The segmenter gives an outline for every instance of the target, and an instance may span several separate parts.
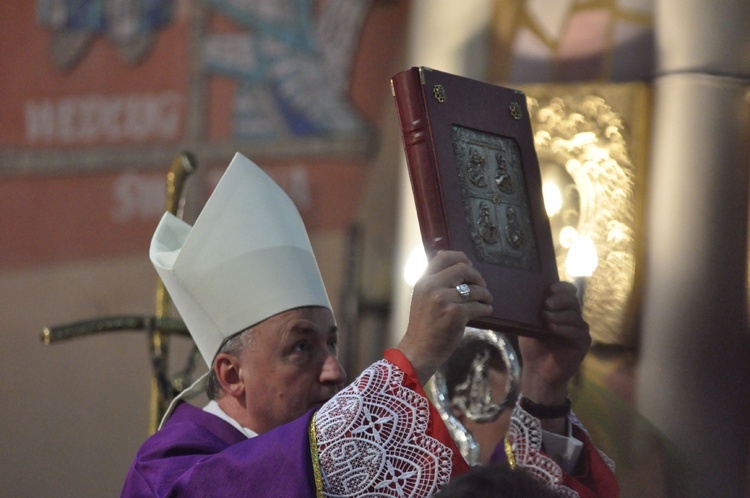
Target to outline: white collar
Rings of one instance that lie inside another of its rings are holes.
[[[203,409],[203,410],[216,416],[227,422],[244,434],[248,438],[252,438],[258,435],[257,433],[248,428],[242,426],[234,419],[224,412],[217,402],[215,400],[211,400]]]

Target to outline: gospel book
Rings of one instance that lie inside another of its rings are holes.
[[[542,308],[548,286],[559,279],[549,221],[544,208],[540,173],[524,92],[422,67],[415,67],[394,75],[391,81],[401,127],[403,143],[423,242],[429,259],[440,250],[460,250],[467,254],[484,278],[493,296],[493,314],[470,321],[470,326],[526,335],[543,335]]]

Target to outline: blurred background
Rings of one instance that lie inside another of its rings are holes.
[[[147,326],[151,317],[171,316],[157,297],[157,279],[147,257],[149,239],[167,203],[167,172],[180,151],[190,151],[197,169],[184,185],[178,214],[192,222],[235,152],[241,152],[265,169],[295,201],[306,223],[341,330],[341,357],[351,379],[397,341],[405,329],[413,277],[406,270],[421,246],[389,77],[412,66],[424,66],[523,90],[528,99],[561,278],[586,283],[584,314],[595,342],[572,386],[574,408],[600,447],[615,460],[623,496],[749,496],[750,426],[750,350],[747,315],[748,143],[750,136],[750,2],[728,0],[170,0],[6,0],[0,4],[0,345],[0,482],[5,496],[117,496],[134,453],[153,428],[154,364],[171,379],[188,380],[206,369],[200,360],[193,366],[190,341],[178,334],[170,338]],[[42,330],[85,320],[97,333],[44,345]],[[128,317],[140,325],[118,328],[106,317]],[[582,252],[584,269],[570,264]]]

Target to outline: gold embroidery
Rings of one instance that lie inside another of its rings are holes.
[[[323,498],[323,485],[317,445],[317,436],[315,426],[316,414],[314,414],[308,430],[311,456],[314,476],[316,491],[316,498]]]
[[[504,442],[504,447],[506,455],[509,465],[511,469],[516,469],[516,463],[515,458],[510,440],[506,435]]]

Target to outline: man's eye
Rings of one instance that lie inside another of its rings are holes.
[[[338,345],[338,341],[336,340],[333,340],[329,341],[328,345],[331,350],[331,351],[336,352],[337,350]]]
[[[306,352],[310,351],[311,347],[309,343],[305,341],[298,343],[294,345],[294,348],[293,348],[295,352]]]

